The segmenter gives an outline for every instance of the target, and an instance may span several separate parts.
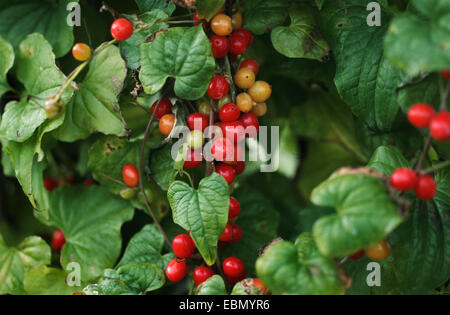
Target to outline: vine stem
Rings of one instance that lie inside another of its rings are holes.
[[[210,126],[208,134],[208,138],[211,139],[212,137],[212,132],[211,128],[214,124],[214,111],[213,109],[215,104],[213,104],[214,100],[212,100],[209,116],[209,126]],[[207,161],[206,164],[206,176],[211,176],[214,171],[214,162],[212,161]]]
[[[446,109],[446,104],[450,95],[450,81],[447,86],[447,88],[443,94],[441,101],[440,108],[441,112],[442,111]]]
[[[114,178],[111,177],[103,173],[100,173],[98,174],[106,178],[107,178],[107,179],[112,181],[123,186],[127,187],[127,185],[123,182]]]
[[[144,199],[147,209],[155,224],[159,230],[166,242],[169,246],[169,248],[172,248],[171,243],[167,235],[157,219],[153,211],[144,189],[143,176],[143,171],[142,173],[143,165],[143,160],[145,148],[145,144],[148,138],[153,120],[154,120],[155,114],[157,110],[160,103],[160,100],[156,105],[154,110],[148,122],[145,132],[140,151],[139,160],[138,170],[139,176],[139,188],[144,197]]]
[[[226,56],[225,59],[225,74],[228,78],[229,79],[230,87],[232,102],[235,103],[236,103],[236,89],[234,84],[233,77],[229,56]]]
[[[449,160],[442,162],[434,165],[434,166],[431,167],[421,171],[422,174],[426,174],[434,172],[440,169],[445,167],[450,166],[450,160]]]
[[[422,168],[424,162],[430,148],[431,147],[432,139],[431,135],[429,135],[427,139],[425,144],[424,149],[421,154],[419,161],[416,167],[416,172],[420,172]]]

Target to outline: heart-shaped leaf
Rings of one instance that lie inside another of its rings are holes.
[[[124,254],[117,267],[119,267],[133,263],[149,263],[154,264],[163,269],[164,269],[169,261],[174,258],[173,252],[165,255],[161,254],[164,242],[164,238],[159,231],[154,225],[147,225],[142,228],[142,230],[134,235],[129,242]]]
[[[120,253],[122,242],[120,232],[121,225],[132,218],[134,210],[127,201],[109,192],[106,188],[98,186],[69,186],[65,185],[52,192],[50,196],[50,224],[59,228],[63,231],[66,241],[61,253],[61,263],[64,269],[71,261],[80,263],[82,281],[87,281],[99,277],[105,269],[113,266]]]
[[[44,265],[40,265],[29,270],[25,277],[24,281],[24,285],[26,293],[32,295],[69,295],[77,291],[81,291],[82,287],[73,286],[69,286],[66,281],[67,273],[63,270],[51,267]]]
[[[6,75],[12,67],[14,63],[14,52],[13,48],[10,43],[9,43],[0,36],[0,97],[6,92],[10,89],[6,79]]]
[[[272,42],[275,49],[282,54],[290,58],[301,58],[314,59],[320,61],[327,61],[329,58],[330,47],[319,31],[316,21],[307,6],[303,6],[291,11],[290,14],[291,24],[288,26],[280,26],[272,30],[271,35]]]
[[[174,222],[182,227],[186,230],[191,230],[190,234],[194,241],[200,253],[208,265],[214,264],[216,260],[218,239],[224,230],[228,220],[229,196],[228,186],[224,178],[217,173],[213,173],[211,176],[203,178],[200,182],[197,191],[183,181],[176,181],[171,184],[167,193],[168,199],[172,209],[172,213]]]
[[[381,146],[376,149],[368,164],[368,167],[379,171],[389,176],[398,168],[410,168],[411,166],[409,162],[405,159],[401,153],[396,147],[390,146]]]
[[[261,257],[257,259],[256,266],[257,275],[268,289],[275,294],[341,294],[345,292],[344,286],[339,277],[338,271],[333,260],[322,255],[317,248],[310,233],[301,233],[294,244],[286,241],[281,241],[275,242],[267,247]]]
[[[220,275],[215,275],[209,278],[198,286],[195,293],[197,295],[227,295],[227,292],[225,287],[225,283],[223,279]]]
[[[383,182],[378,178],[368,175],[356,173],[352,174],[334,175],[314,189],[311,196],[311,201],[317,205],[336,209],[336,214],[326,216],[318,219],[313,228],[314,238],[319,249],[324,255],[332,257],[339,257],[351,254],[364,248],[368,248],[386,238],[402,221],[396,207],[393,203]]]
[[[169,29],[166,33],[159,34],[152,43],[146,43],[141,46],[141,64],[140,79],[146,93],[153,94],[159,91],[164,85],[167,79],[171,77],[175,79],[174,92],[179,98],[189,100],[195,100],[203,96],[207,90],[210,81],[214,73],[215,61],[213,57],[209,40],[203,30],[202,26],[196,27],[177,27]]]

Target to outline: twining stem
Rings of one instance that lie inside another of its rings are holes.
[[[224,63],[225,67],[225,75],[228,79],[230,86],[231,98],[233,103],[236,103],[236,89],[233,80],[233,75],[232,73],[230,61],[228,56],[226,56],[225,59]]]
[[[213,99],[211,102],[211,106],[209,116],[209,126],[210,126],[208,134],[208,139],[212,140],[212,127],[214,124],[214,112],[213,108],[215,107],[213,103],[214,101]],[[214,171],[214,162],[212,161],[207,161],[206,164],[206,176],[211,176]]]
[[[147,209],[155,224],[164,238],[170,249],[171,247],[171,243],[167,235],[162,227],[158,221],[153,211],[147,196],[144,189],[143,174],[142,169],[143,171],[143,165],[145,146],[147,140],[150,132],[151,126],[153,121],[159,105],[160,105],[160,100],[156,105],[154,110],[148,122],[145,132],[140,151],[138,170],[139,178],[139,187],[140,191],[144,197],[144,199]]]
[[[440,110],[442,111],[446,109],[446,105],[449,97],[450,95],[450,81],[447,86],[447,88],[443,94],[442,98],[441,99]]]
[[[445,167],[450,166],[450,160],[445,161],[440,163],[438,163],[431,167],[421,171],[422,174],[426,174],[434,172],[440,169]]]
[[[107,179],[112,181],[123,186],[127,187],[127,185],[123,182],[107,175],[103,173],[100,173],[98,174],[106,178],[107,178]]]
[[[427,139],[425,144],[424,149],[421,154],[419,161],[416,167],[416,172],[419,172],[422,168],[424,162],[430,148],[432,143],[432,138],[430,134]]]

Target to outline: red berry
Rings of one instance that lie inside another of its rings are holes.
[[[218,248],[220,249],[227,248],[225,247],[229,246],[230,243],[228,242],[223,242],[219,241],[218,244]]]
[[[197,267],[193,272],[193,279],[196,285],[198,286],[209,278],[214,275],[214,273],[211,268],[210,268],[203,266],[199,266],[201,267]]]
[[[49,191],[51,191],[58,187],[58,183],[54,180],[51,178],[44,178],[43,183],[45,188]]]
[[[222,76],[218,75],[213,77],[209,85],[208,90],[208,95],[212,98],[217,100],[222,98],[228,94],[229,88],[229,84],[227,80]]]
[[[194,114],[190,114],[187,118],[187,124],[190,130],[199,130],[204,131],[209,124],[209,118],[207,115],[200,113],[192,113]],[[197,127],[196,125],[197,122]]]
[[[241,145],[236,145],[234,146],[233,146],[231,151],[229,152],[227,152],[229,156],[228,157],[224,162],[225,163],[232,166],[243,160],[243,150]]]
[[[165,115],[167,114],[171,114],[172,112],[172,104],[170,100],[166,98],[162,98],[162,99],[155,102],[153,104],[150,110],[151,114],[153,114],[156,108],[156,110],[156,111],[154,115],[159,119]],[[159,102],[159,106],[158,104]]]
[[[220,139],[216,139],[211,147],[211,153],[215,160],[220,161],[228,161],[233,159],[233,151],[232,153],[233,146],[232,142],[229,139],[225,138],[218,138]]]
[[[241,28],[241,29],[236,30],[233,34],[234,35],[238,35],[244,38],[246,42],[246,47],[248,48],[251,44],[253,41],[253,36],[250,32],[246,30]]]
[[[242,229],[237,225],[233,225],[232,228],[232,238],[230,242],[233,243],[239,241],[242,237],[242,233],[243,235]]]
[[[227,224],[224,231],[223,232],[219,238],[220,241],[225,242],[230,242],[232,240],[233,236],[233,231],[232,226],[231,224]]]
[[[230,42],[228,38],[223,36],[215,35],[213,36],[212,36],[210,40],[213,56],[216,58],[222,58],[226,56],[229,53],[230,49]]]
[[[121,41],[127,40],[133,33],[133,26],[131,22],[126,19],[122,18],[119,18],[112,23],[111,28],[111,34],[114,39]]]
[[[91,186],[96,185],[95,181],[92,179],[86,179],[83,181],[83,185],[87,186]]]
[[[233,278],[237,278],[241,277],[246,274],[245,273],[245,268],[243,262],[239,259],[235,257],[228,257],[223,261],[222,266],[224,274],[228,277]]]
[[[442,141],[450,141],[450,113],[446,111],[443,111],[434,116],[431,121],[430,126],[430,131],[432,136],[435,140]]]
[[[245,279],[245,274],[242,275],[238,277],[232,277],[225,275],[225,278],[228,284],[229,283],[231,285],[235,285],[236,283]]]
[[[435,180],[430,176],[428,175],[420,175],[418,179],[415,187],[414,190],[418,198],[424,200],[429,200],[433,199],[436,193],[437,189]]]
[[[234,34],[232,35],[231,35],[229,40],[230,42],[230,50],[232,54],[236,55],[240,55],[244,53],[245,53],[246,50],[248,46],[247,47],[247,42],[245,38],[242,36],[238,34]]]
[[[417,177],[416,172],[410,169],[406,168],[400,168],[395,170],[392,174],[390,178],[390,182],[392,186],[393,187],[398,190],[402,191],[406,191],[414,188],[417,182]]]
[[[358,260],[364,256],[365,252],[364,250],[361,250],[353,254],[350,258],[352,260]]]
[[[239,161],[234,165],[233,166],[233,167],[235,170],[236,175],[238,175],[242,173],[245,169],[246,166],[245,161]]]
[[[202,153],[200,150],[195,150],[191,149],[187,151],[187,154],[184,163],[183,168],[186,169],[192,169],[200,165],[202,161],[203,158]]]
[[[442,77],[447,80],[450,80],[450,70],[442,70],[441,73]]]
[[[55,231],[52,237],[52,241],[51,241],[53,249],[56,251],[60,251],[66,241],[65,237],[62,231],[62,230],[59,229]]]
[[[408,119],[412,125],[413,125],[418,128],[428,128],[430,124],[431,120],[435,114],[434,108],[431,106],[427,104],[416,104],[412,106],[411,106],[408,112]]]
[[[227,182],[229,185],[234,181],[235,175],[235,171],[232,166],[227,165],[227,164],[220,163],[216,165],[215,170],[217,173],[224,177]]]
[[[173,239],[172,244],[172,248],[176,256],[180,258],[187,258],[191,257],[195,250],[194,243],[192,239],[189,235],[185,234],[179,234]]]
[[[137,170],[135,166],[131,164],[128,164],[123,167],[122,172],[123,179],[124,181],[128,186],[133,187],[137,186],[137,185],[139,181],[139,175]]]
[[[245,129],[245,134],[249,136],[250,137],[256,137],[257,134],[259,130],[259,121],[257,117],[253,113],[249,112],[250,113],[245,113],[240,117],[239,121],[242,123],[246,130]]]
[[[237,105],[236,105],[232,103],[227,103],[220,109],[219,116],[220,120],[225,123],[233,122],[239,119],[240,115],[240,111]]]
[[[255,76],[258,74],[259,70],[259,66],[257,62],[255,60],[251,59],[247,59],[243,61],[240,66],[240,70],[242,68],[246,68],[250,69],[254,72]]]
[[[168,263],[168,264],[165,271],[167,277],[170,281],[175,282],[182,280],[186,274],[187,268],[186,263],[182,260],[176,258],[172,260]]]
[[[229,210],[229,218],[233,218],[239,215],[241,208],[240,204],[234,197],[230,197]]]
[[[222,134],[234,144],[238,143],[245,139],[245,128],[241,121],[234,121],[236,122],[226,123],[222,123],[221,127],[222,131]]]

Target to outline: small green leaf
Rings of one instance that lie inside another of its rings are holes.
[[[122,89],[124,81],[127,71],[124,60],[121,58],[119,49],[115,46],[109,46],[94,56],[90,63],[88,72],[82,83],[78,84],[80,90],[75,92],[72,100],[66,107],[64,124],[55,132],[58,139],[62,141],[71,142],[81,139],[87,138],[92,132],[100,132],[109,135],[111,134],[121,136],[126,134],[124,123],[120,116],[120,109],[117,98]]]
[[[122,258],[116,267],[120,267],[132,263],[150,263],[164,269],[169,261],[175,257],[172,253],[164,255],[161,254],[164,242],[164,238],[159,231],[154,225],[147,225],[142,228],[142,230],[134,235],[131,239]]]
[[[289,1],[285,0],[267,0],[263,1],[257,0],[248,0],[243,3],[244,9],[244,28],[257,35],[262,35],[277,26],[283,24],[288,15]]]
[[[334,175],[314,189],[311,196],[311,200],[315,205],[334,208],[336,213],[318,219],[314,225],[313,232],[314,238],[319,249],[324,255],[332,257],[342,257],[353,253],[364,248],[368,248],[383,240],[403,221],[396,208],[391,200],[386,188],[379,178],[363,174],[345,174],[343,175]]]
[[[133,263],[122,266],[116,270],[121,280],[136,294],[143,294],[147,292],[156,290],[160,288],[164,285],[165,281],[165,276],[163,270],[159,267],[155,265],[148,263]]]
[[[197,191],[184,182],[176,181],[171,184],[167,193],[172,212],[174,222],[182,227],[186,230],[190,230],[190,233],[200,253],[208,265],[212,265],[216,262],[218,240],[225,228],[228,219],[229,197],[228,186],[224,178],[217,173],[213,173],[211,176],[203,178],[200,182]]]
[[[73,286],[69,286],[66,282],[67,273],[63,270],[51,267],[44,265],[40,265],[29,270],[25,277],[24,283],[25,290],[27,294],[36,295],[69,295],[82,289],[81,287]]]
[[[398,168],[410,168],[411,166],[409,162],[405,159],[401,153],[396,147],[388,146],[379,146],[368,163],[368,167],[379,171],[389,176],[393,173],[392,172]]]
[[[343,294],[345,291],[343,284],[340,279],[336,266],[333,260],[322,255],[317,248],[310,233],[302,233],[298,238],[294,244],[286,241],[282,241],[276,242],[268,246],[261,257],[257,259],[256,266],[257,275],[261,280],[273,294]]]
[[[290,58],[301,58],[314,59],[320,61],[328,61],[329,57],[330,48],[328,44],[321,34],[313,15],[307,6],[290,11],[291,24],[288,26],[280,26],[272,30],[271,35],[271,39],[275,49],[282,54]]]
[[[23,283],[27,270],[38,265],[50,263],[51,253],[50,247],[42,238],[35,236],[28,237],[16,248],[8,247],[5,243],[1,235],[0,236],[0,294],[24,294],[24,288]]]
[[[207,90],[208,85],[214,73],[215,62],[212,53],[209,41],[203,30],[202,26],[197,27],[177,27],[169,29],[166,33],[158,35],[154,41],[150,43],[146,43],[141,46],[141,64],[140,79],[146,93],[153,94],[159,91],[164,85],[168,78],[175,78],[174,92],[179,98],[189,100],[195,100],[203,96]]]
[[[196,290],[195,295],[227,295],[227,292],[225,287],[225,283],[223,279],[220,275],[214,275],[199,285]]]
[[[196,1],[197,13],[200,19],[206,19],[207,21],[211,20],[225,3],[225,0],[198,0]]]
[[[12,67],[14,63],[14,52],[13,48],[10,43],[9,43],[0,36],[0,97],[6,92],[11,89],[10,88],[6,79],[6,75]]]
[[[171,153],[172,145],[167,144],[159,148],[150,151],[149,165],[151,177],[163,190],[167,191],[170,185],[174,179],[177,172],[175,168],[175,162],[172,157]]]
[[[263,295],[263,293],[262,289],[254,285],[254,280],[253,278],[249,278],[238,282],[234,286],[232,290],[231,295]]]
[[[80,264],[82,281],[87,281],[99,277],[105,269],[113,266],[120,253],[122,242],[120,232],[121,225],[132,218],[134,211],[128,202],[110,193],[106,188],[98,186],[69,186],[65,185],[52,192],[50,200],[50,224],[59,228],[63,231],[66,241],[61,253],[61,263],[64,269],[67,264],[73,261]]]
[[[139,9],[142,13],[159,9],[163,11],[168,15],[171,15],[176,8],[175,4],[171,1],[161,0],[135,0],[136,4],[137,4]]]

